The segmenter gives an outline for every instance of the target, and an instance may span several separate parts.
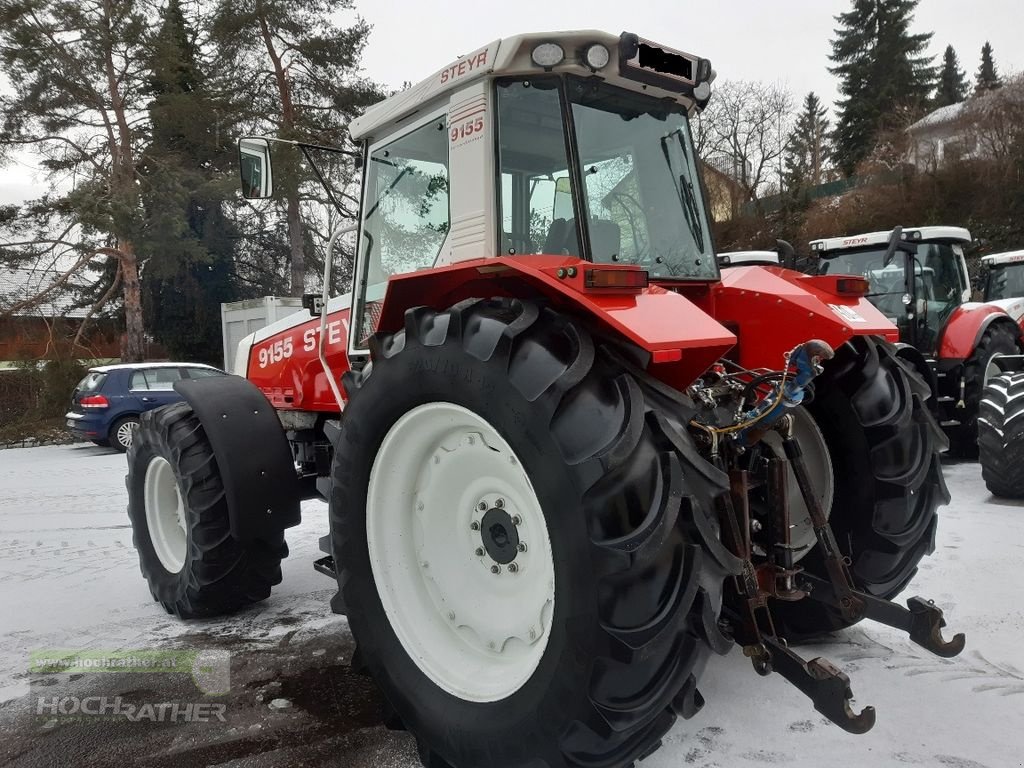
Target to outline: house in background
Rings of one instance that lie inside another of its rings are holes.
[[[722,222],[730,220],[737,215],[741,207],[746,201],[742,185],[738,182],[733,174],[735,167],[724,161],[722,156],[716,156],[700,163],[700,167],[708,200],[708,205],[713,221]]]
[[[907,128],[910,141],[908,161],[921,171],[935,170],[949,163],[975,159],[992,160],[1008,155],[1024,124],[1024,78],[1018,77],[1008,82],[1002,87],[959,103],[938,108]]]
[[[70,299],[57,293],[42,303],[32,307],[10,312],[10,308],[38,293],[54,275],[26,268],[0,268],[0,369],[13,367],[25,361],[72,357],[84,361],[116,361],[120,359],[121,333],[117,321],[109,318],[92,318],[79,345],[73,348],[73,341],[87,314],[87,310],[72,308]]]

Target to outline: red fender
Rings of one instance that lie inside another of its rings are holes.
[[[722,281],[711,288],[712,315],[736,333],[740,340],[734,357],[743,367],[777,369],[781,367],[784,353],[810,338],[818,338],[837,348],[855,335],[877,335],[894,342],[898,341],[898,329],[864,297],[838,294],[838,276],[818,276],[806,275],[780,267],[750,266],[723,270]]]
[[[971,302],[957,307],[951,314],[942,330],[938,347],[938,359],[964,360],[970,357],[985,331],[995,322],[1005,322],[1011,325],[1019,341],[1021,337],[1021,329],[1002,308],[988,304]]]
[[[640,270],[635,265],[597,265],[574,257],[522,255],[467,261],[440,268],[394,276],[389,282],[379,322],[380,330],[393,331],[401,328],[405,310],[413,306],[424,305],[441,310],[465,298],[505,296],[519,298],[545,298],[553,309],[589,318],[612,335],[623,338],[651,354],[652,373],[670,385],[683,389],[736,343],[736,337],[687,297],[656,285],[641,289],[595,289],[585,287],[586,273],[590,270]]]

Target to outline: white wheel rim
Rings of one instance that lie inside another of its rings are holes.
[[[834,477],[833,468],[827,445],[812,416],[803,407],[790,410],[789,414],[793,417],[793,435],[800,445],[811,483],[826,515],[830,515],[834,497]],[[791,531],[791,544],[794,548],[794,561],[799,561],[816,545],[817,538],[808,510],[793,471],[790,466],[787,473],[787,486]],[[781,435],[771,430],[761,439],[780,459],[785,457]]]
[[[126,448],[130,448],[132,443],[133,435],[135,429],[138,425],[138,423],[134,421],[127,421],[120,425],[116,433],[116,438],[120,444]]]
[[[993,377],[997,376],[1002,372],[996,360],[1004,355],[995,352],[989,359],[985,371],[982,386],[986,385]]]
[[[548,643],[554,606],[554,564],[544,515],[530,480],[510,446],[488,422],[470,410],[454,404],[439,402],[422,405],[403,415],[386,434],[371,470],[367,502],[367,541],[372,572],[385,613],[403,648],[424,674],[445,691],[466,701],[489,702],[506,698],[521,688],[536,671]],[[500,563],[514,552],[514,560]]]
[[[172,466],[167,460],[160,456],[155,456],[148,465],[144,481],[144,499],[147,525],[154,550],[163,567],[170,573],[178,573],[183,567],[187,549],[187,537],[184,504]]]

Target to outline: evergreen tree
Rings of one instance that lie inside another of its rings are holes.
[[[802,111],[789,138],[785,159],[785,186],[787,191],[805,190],[823,183],[825,170],[832,156],[832,151],[829,139],[829,121],[826,117],[827,111],[815,94],[811,91],[805,98]]]
[[[952,46],[948,44],[943,57],[943,63],[939,77],[939,82],[933,106],[937,108],[954,104],[963,101],[967,95],[968,89],[965,74],[960,68],[957,56]]]
[[[977,95],[1000,88],[1003,84],[1002,80],[999,76],[997,70],[993,57],[993,50],[991,45],[987,40],[981,50],[981,63],[976,74],[976,82],[974,94]]]
[[[148,4],[136,1],[89,3],[69,0],[0,0],[0,67],[10,87],[0,98],[0,160],[24,148],[32,149],[51,188],[43,197],[5,211],[0,220],[0,261],[56,274],[48,285],[13,309],[24,309],[72,292],[69,286],[78,283],[77,302],[92,315],[117,309],[123,311],[125,330],[122,359],[137,362],[145,357],[145,337],[139,276],[141,254],[138,249],[142,210],[139,193],[138,154],[146,138],[145,103],[139,98],[145,86],[145,56]]]
[[[222,103],[213,94],[202,68],[195,36],[186,21],[179,0],[169,0],[161,12],[159,28],[151,43],[149,86],[153,99],[149,106],[152,139],[142,158],[146,261],[143,279],[143,304],[148,327],[172,358],[222,364],[220,304],[238,297],[233,262],[237,233],[224,211],[225,197],[232,197],[236,179],[231,167],[235,149],[227,133],[220,129],[220,116],[230,111],[230,105]]]
[[[247,83],[245,95],[250,105],[248,128],[287,139],[331,146],[346,146],[348,121],[383,96],[378,88],[358,74],[359,59],[369,33],[369,26],[361,20],[346,28],[331,21],[341,11],[352,9],[352,0],[217,0],[211,31],[212,41],[222,61],[233,63],[232,82]],[[288,235],[291,294],[300,297],[304,292],[307,252],[311,250],[310,230],[315,229],[315,217],[323,212],[307,213],[301,204],[310,197],[304,188],[295,153],[279,152],[275,158],[274,179]]]
[[[846,175],[852,175],[857,164],[868,155],[880,131],[895,127],[902,109],[918,109],[925,104],[932,89],[935,75],[931,57],[923,55],[933,34],[911,34],[910,27],[918,0],[853,0],[851,10],[836,17],[838,24],[832,44],[831,60],[836,64],[829,70],[839,77],[841,98],[838,104],[838,120],[834,137],[836,159]]]

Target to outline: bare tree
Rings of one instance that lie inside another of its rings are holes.
[[[782,170],[782,162],[790,132],[794,109],[794,101],[791,93],[780,85],[748,81],[725,81],[717,87],[708,106],[695,123],[695,142],[698,153],[704,162],[728,176],[738,185],[744,201],[759,204],[760,199],[773,188],[778,189]]]

